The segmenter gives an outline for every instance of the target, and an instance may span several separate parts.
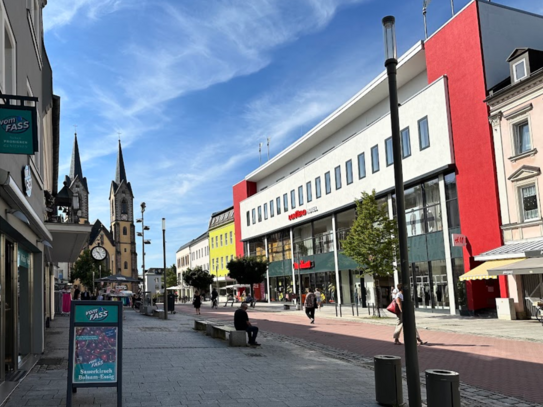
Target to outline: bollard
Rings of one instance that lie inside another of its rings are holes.
[[[357,301],[356,306],[356,314],[358,318],[359,315],[359,305]]]
[[[378,404],[386,406],[398,406],[403,405],[403,394],[401,370],[401,358],[397,356],[385,355],[376,355],[374,359],[375,387],[376,395],[376,400]]]
[[[338,317],[338,305],[339,304],[335,303],[335,307],[336,317]]]
[[[342,304],[339,304],[339,307],[340,317],[342,317]]]
[[[352,308],[352,316],[354,316],[354,304],[351,304]]]
[[[427,407],[460,407],[459,374],[453,371],[438,369],[428,369],[426,373],[427,403]]]

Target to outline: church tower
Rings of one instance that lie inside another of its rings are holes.
[[[138,278],[137,267],[137,257],[135,241],[134,211],[133,200],[134,198],[131,186],[127,180],[120,139],[119,146],[115,181],[112,181],[110,193],[111,229],[116,248],[115,259],[115,268],[111,274],[123,273],[122,274],[129,277]]]

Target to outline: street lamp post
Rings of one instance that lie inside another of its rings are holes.
[[[168,309],[167,296],[166,275],[166,242],[165,238],[166,228],[166,223],[165,218],[162,218],[162,223],[163,245],[163,264],[164,270],[163,274],[164,290],[164,318],[166,321],[167,317]]]
[[[396,77],[397,71],[396,43],[395,34],[395,18],[387,15],[382,21],[384,30],[385,62],[388,77],[391,126],[392,136],[394,167],[396,202],[400,258],[401,280],[403,284],[403,297],[402,311],[404,335],[409,407],[421,407],[421,395],[415,320],[414,309],[410,291],[408,260],[407,233],[405,210],[403,176],[399,116],[397,85]]]
[[[146,286],[145,269],[145,244],[151,244],[150,240],[146,240],[144,235],[146,230],[150,230],[150,228],[144,224],[144,214],[146,207],[145,201],[140,204],[141,210],[141,214],[142,214],[141,218],[135,221],[142,224],[142,231],[137,233],[138,237],[142,237],[142,265],[143,287],[143,306],[146,306],[145,299]]]

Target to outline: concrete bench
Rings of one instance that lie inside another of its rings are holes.
[[[283,304],[283,309],[286,310],[290,310],[290,306],[292,305],[289,304]]]
[[[226,340],[227,333],[229,338],[229,346],[236,347],[243,347],[247,345],[247,331],[238,331],[233,327],[217,325],[212,325],[212,337]]]
[[[207,326],[209,325],[210,327],[211,323],[210,322],[203,320],[194,320],[194,329],[198,331],[207,331]]]

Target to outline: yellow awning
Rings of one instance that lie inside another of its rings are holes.
[[[513,259],[497,260],[487,261],[459,277],[459,281],[476,280],[496,279],[498,277],[495,275],[489,275],[488,270],[502,266],[504,266],[525,260],[521,258],[517,258]]]

